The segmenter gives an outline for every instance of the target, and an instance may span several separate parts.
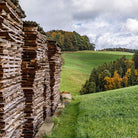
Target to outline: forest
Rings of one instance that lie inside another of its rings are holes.
[[[118,59],[115,61],[111,61],[109,64],[105,63],[102,65],[98,66],[98,68],[93,68],[93,69],[90,75],[89,80],[86,81],[82,88],[80,92],[80,94],[85,94],[98,92],[120,88],[136,85],[138,84],[138,51],[136,51],[132,59],[130,60],[128,60],[124,55],[122,58]]]
[[[47,39],[52,40],[58,41],[57,42],[60,46],[63,52],[64,51],[71,51],[86,50],[93,50],[95,49],[95,45],[92,43],[90,43],[90,41],[88,37],[86,35],[82,36],[76,32],[75,31],[71,32],[69,32],[61,30],[51,30],[53,31],[46,32]]]
[[[115,51],[126,52],[135,53],[136,50],[134,49],[130,49],[124,48],[118,47],[120,48],[107,48],[100,50],[103,51]]]

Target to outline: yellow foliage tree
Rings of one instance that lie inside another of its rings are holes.
[[[105,86],[105,90],[110,90],[114,89],[115,84],[114,79],[109,77],[105,77],[104,79],[105,83],[104,88]]]
[[[126,73],[125,74],[126,77],[130,78],[131,74],[131,70],[132,69],[128,68]]]
[[[138,69],[135,69],[135,79],[137,83],[138,81]]]
[[[114,73],[113,80],[114,78],[115,87],[114,85],[115,89],[117,88],[121,88],[122,86],[121,85],[122,79],[116,70]]]
[[[127,87],[128,85],[128,77],[124,76],[122,79],[122,81],[123,87]]]
[[[118,88],[121,88],[122,86],[121,87],[122,79],[118,73],[119,72],[115,71],[114,74],[113,78],[107,77],[104,78],[105,84],[104,86],[106,90],[110,90]]]

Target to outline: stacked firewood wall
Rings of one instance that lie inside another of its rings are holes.
[[[46,50],[45,45],[46,37],[37,32],[37,26],[24,26],[25,39],[25,43],[23,47],[23,53],[22,72],[22,85],[25,96],[25,107],[24,111],[26,115],[25,114],[25,119],[27,119],[24,125],[24,129],[23,134],[24,132],[24,137],[34,137],[35,134],[43,122],[43,118],[44,98],[44,89],[46,70],[45,72],[46,64]]]
[[[44,91],[44,106],[43,111],[44,115],[44,119],[47,117],[51,116],[51,94],[50,79],[50,70],[48,58],[48,49],[47,44],[45,45],[46,51],[46,66],[45,70],[46,72],[45,76],[44,80],[45,78]]]
[[[60,84],[60,80],[61,76],[60,78],[61,66],[61,50],[56,43],[56,41],[47,41],[48,51],[48,55],[50,70],[50,79],[51,95],[51,100],[52,104],[51,109],[52,114],[53,114],[57,107],[59,102],[60,102],[60,89],[59,91]]]
[[[26,113],[25,119],[28,119],[27,120],[24,125],[24,137],[33,137],[43,122],[43,121],[46,117],[51,116],[52,103],[55,102],[51,101],[52,91],[54,94],[53,90],[55,90],[55,94],[57,91],[54,87],[52,90],[51,83],[51,76],[50,74],[53,70],[55,74],[54,70],[50,68],[49,63],[48,53],[50,53],[53,51],[49,51],[46,41],[46,36],[41,34],[37,30],[37,26],[30,25],[26,23],[24,26],[25,39],[25,43],[23,47],[23,52],[22,73],[22,85],[25,96],[26,101],[25,108],[25,115]],[[60,97],[59,93],[59,89],[57,92],[58,98]],[[59,99],[54,101],[59,102]],[[53,50],[56,52],[58,52],[58,50]],[[56,60],[60,61],[57,57]],[[56,105],[59,103],[54,103]],[[55,66],[54,69],[56,69]]]
[[[55,41],[47,41],[46,36],[41,34],[38,30],[38,24],[31,24],[31,22],[25,22],[24,26],[21,18],[25,17],[24,13],[19,5],[15,6],[11,0],[0,0],[0,137],[5,138],[18,138],[22,137],[29,138],[33,138],[43,122],[46,117],[51,116],[54,112],[60,100],[59,83],[60,85],[61,59],[61,52],[58,46]]]
[[[0,0],[0,137],[9,138],[13,138],[13,137],[17,138],[21,137],[23,128],[24,118],[24,111],[23,111],[25,103],[24,102],[24,96],[23,92],[21,88],[21,69],[22,55],[23,35],[22,31],[23,25],[21,18],[23,18],[16,11],[16,6],[9,0],[8,0],[8,4],[5,0]]]

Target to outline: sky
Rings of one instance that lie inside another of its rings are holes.
[[[56,30],[75,31],[83,35],[87,35],[92,43],[95,43],[97,49],[111,48],[120,47],[125,48],[138,49],[138,0],[38,0],[20,0],[20,3],[25,12],[27,16],[24,20],[30,20],[38,22],[44,29],[45,31]]]

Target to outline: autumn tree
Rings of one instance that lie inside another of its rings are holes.
[[[131,83],[131,70],[132,69],[128,68],[126,74],[125,75],[128,79],[128,85],[132,84]]]
[[[104,86],[105,90],[110,90],[114,89],[115,85],[114,79],[110,77],[106,77],[104,78],[105,84]]]
[[[138,82],[138,69],[135,69],[135,83],[137,86]]]
[[[118,59],[115,61],[111,61],[108,66],[105,62],[103,65],[98,66],[98,67],[93,69],[90,76],[88,82],[87,80],[85,84],[82,88],[81,93],[90,93],[103,91],[115,89],[125,87],[134,85],[138,84],[138,69],[135,69],[134,62],[135,61],[129,60],[128,61],[124,55],[122,58]]]
[[[114,88],[116,89],[117,88],[121,88],[121,85],[122,79],[118,73],[117,69],[114,73],[113,80],[114,78]]]
[[[76,32],[75,31],[71,32],[69,32],[61,30],[51,30],[53,31],[46,32],[47,39],[52,40],[58,41],[56,42],[59,43],[61,46],[62,51],[70,51],[85,50],[94,50],[95,46],[94,44],[90,43],[90,41],[88,37],[89,36],[83,35],[85,36],[82,36]]]
[[[124,76],[122,79],[122,87],[127,87],[128,85],[128,77]]]

